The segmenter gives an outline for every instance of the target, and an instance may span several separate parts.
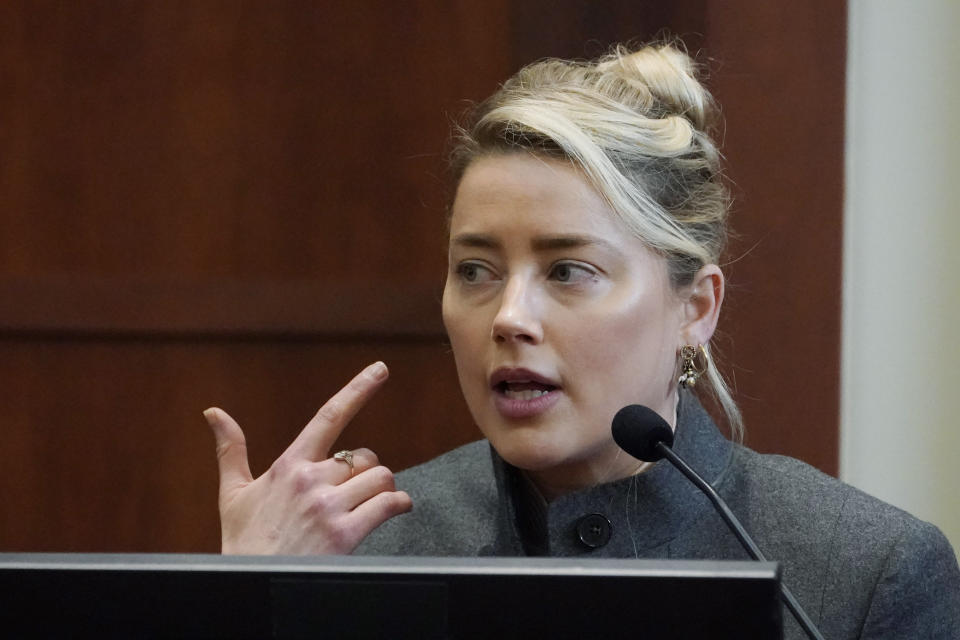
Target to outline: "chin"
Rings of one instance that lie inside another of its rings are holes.
[[[498,454],[507,462],[517,468],[529,471],[541,471],[565,465],[587,456],[585,445],[577,446],[572,443],[564,443],[563,439],[540,430],[519,428],[507,433],[500,431],[493,433],[485,431],[485,434]]]

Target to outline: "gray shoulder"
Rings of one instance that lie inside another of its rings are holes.
[[[397,488],[407,491],[415,498],[419,497],[424,498],[438,494],[456,494],[486,488],[493,489],[493,469],[489,442],[482,440],[461,446],[424,463],[396,473]]]
[[[817,538],[822,539],[825,533],[833,531],[836,543],[855,538],[857,544],[892,544],[902,537],[912,535],[924,536],[937,529],[902,510],[820,471],[804,462],[785,456],[761,454],[739,447],[736,456],[746,473],[741,480],[741,487],[755,506],[769,506],[771,516],[781,530],[785,523],[800,531],[807,530],[817,533]]]
[[[953,550],[944,535],[933,524],[917,521],[918,527],[903,529],[900,537],[890,548],[876,582],[863,632],[863,638],[930,638],[960,640],[960,568]]]
[[[406,491],[412,498],[413,511],[387,521],[371,534],[354,553],[360,555],[398,555],[475,556],[481,548],[493,542],[497,508],[497,492],[489,443],[478,441],[457,448],[425,463],[397,473],[395,478],[397,489]]]
[[[765,540],[771,558],[783,560],[785,580],[814,601],[820,618],[838,623],[846,631],[863,630],[863,638],[904,637],[959,638],[960,632],[946,629],[960,629],[960,570],[954,550],[939,528],[799,461],[788,457],[759,454],[739,447],[736,455],[741,471],[736,482],[752,519],[751,525]]]

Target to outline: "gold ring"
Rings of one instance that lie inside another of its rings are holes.
[[[350,466],[351,475],[353,475],[354,469],[353,456],[353,452],[350,450],[342,450],[334,454],[333,458],[336,460],[345,462]]]

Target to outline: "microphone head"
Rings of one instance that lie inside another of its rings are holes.
[[[618,411],[612,422],[612,434],[615,441],[622,449],[632,456],[640,460],[651,462],[659,460],[663,457],[656,448],[657,443],[662,442],[668,447],[672,446],[674,438],[673,431],[664,419],[657,413],[648,407],[641,405],[629,405]]]

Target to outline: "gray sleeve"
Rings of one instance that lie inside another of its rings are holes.
[[[919,523],[919,528],[908,528],[893,547],[886,560],[883,570],[875,584],[868,612],[860,638],[864,640],[919,638],[928,639],[960,640],[960,571],[956,556],[945,536],[934,526],[927,523]]]
[[[413,510],[409,513],[393,517],[372,532],[354,552],[355,555],[474,556],[478,555],[480,549],[492,543],[495,533],[497,497],[489,446],[485,441],[479,441],[458,448],[422,465],[397,473],[396,488],[408,491],[413,501]]]

